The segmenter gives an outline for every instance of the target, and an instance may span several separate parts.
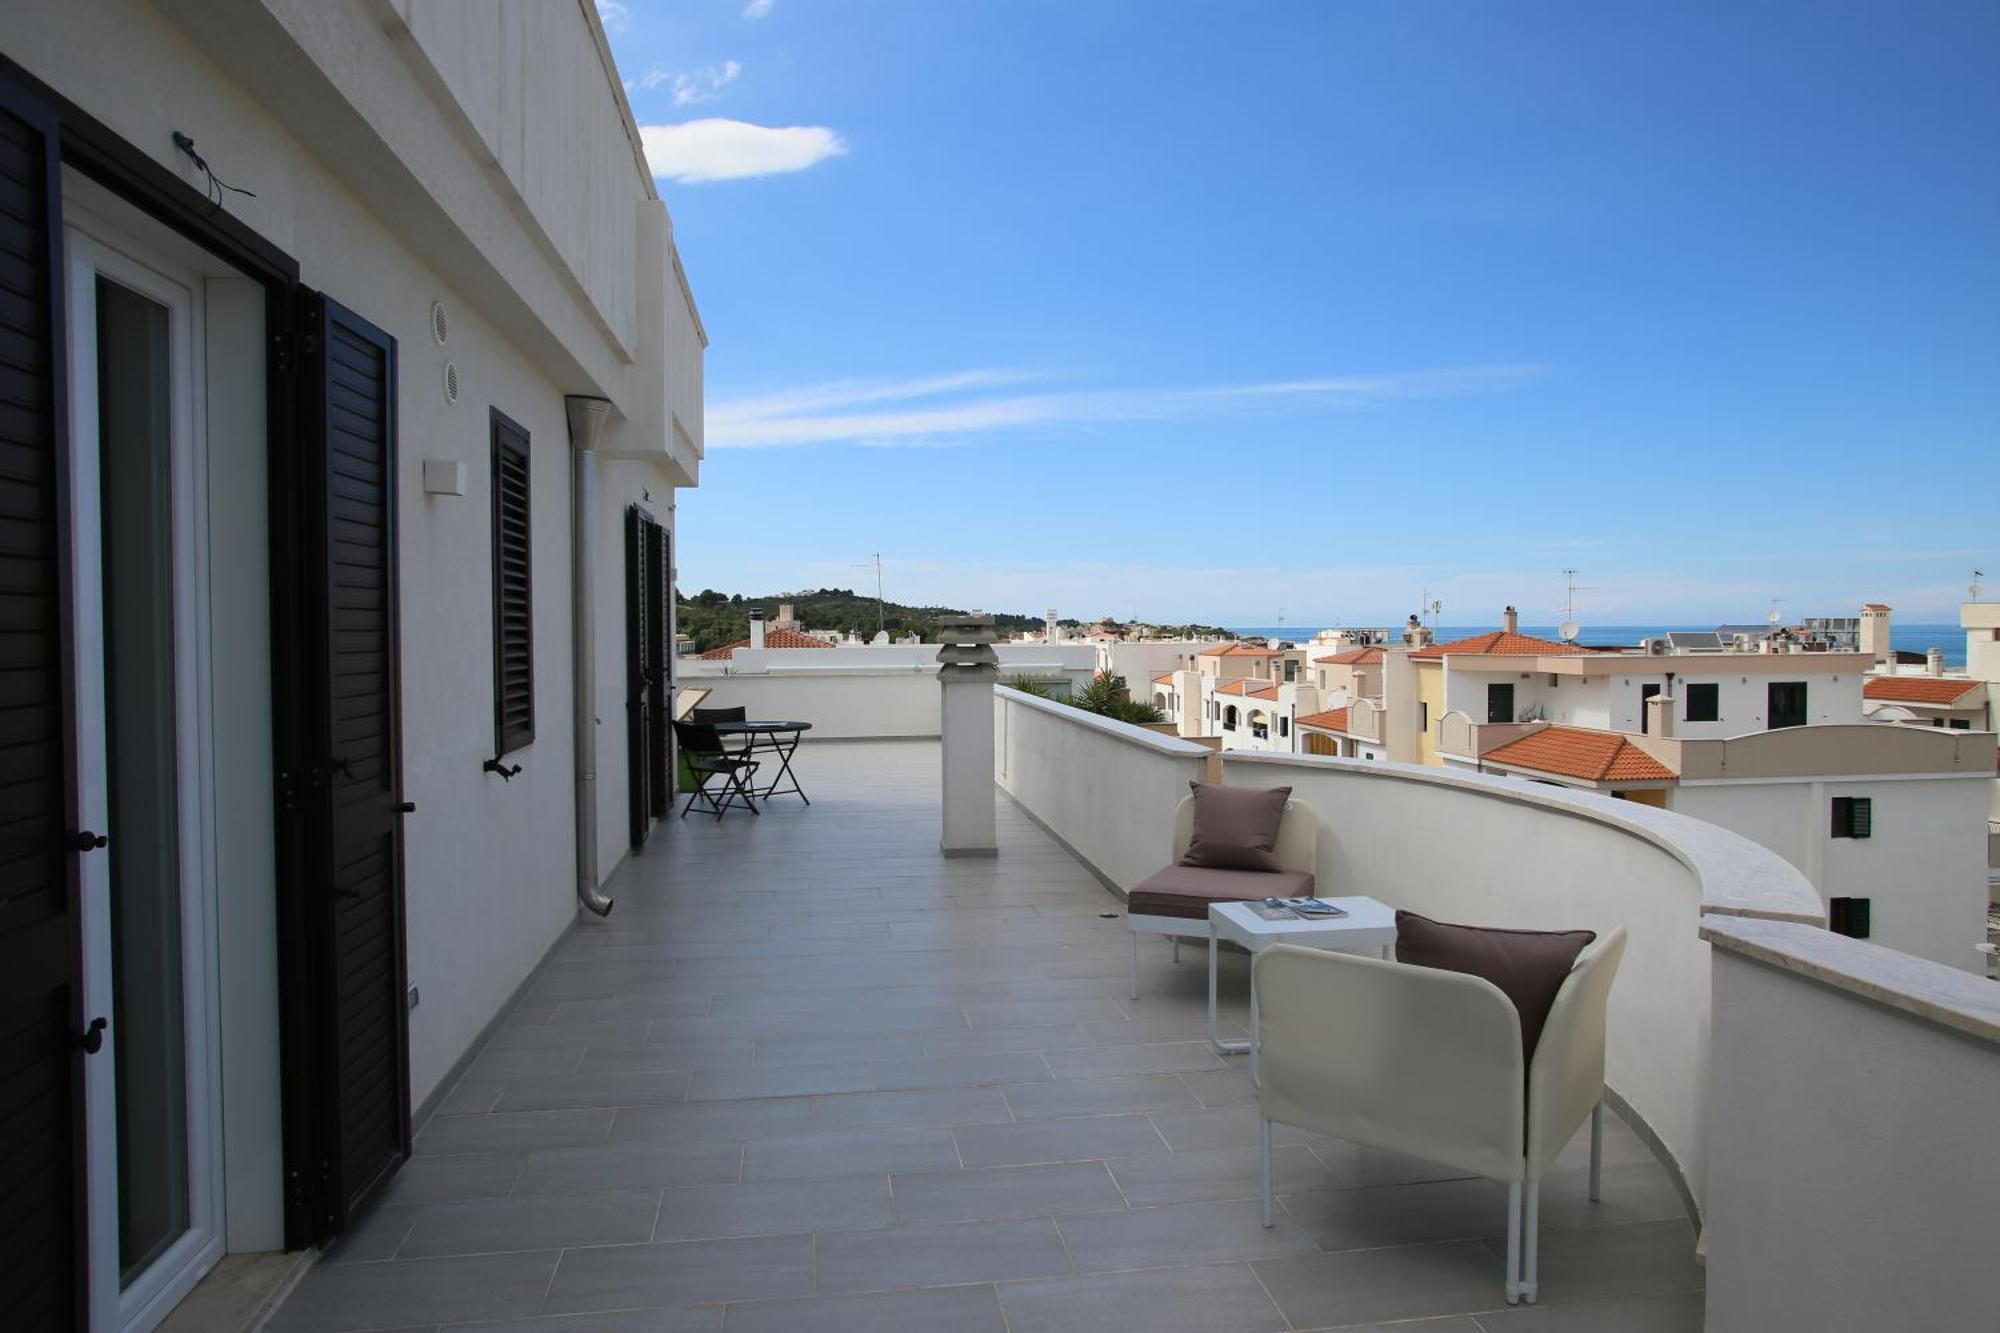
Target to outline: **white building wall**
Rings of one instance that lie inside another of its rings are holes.
[[[1982,965],[1974,946],[1983,938],[1986,897],[1986,817],[1990,779],[1968,777],[1823,781],[1684,783],[1668,791],[1669,808],[1738,832],[1784,857],[1817,887],[1823,904],[1834,896],[1871,899],[1871,939],[1878,944],[1960,969],[1975,970]],[[1872,835],[1866,839],[1831,837],[1831,800],[1837,796],[1866,797],[1873,802]]]
[[[677,401],[664,379],[664,350],[630,343],[631,307],[680,297],[640,289],[625,259],[648,218],[667,226],[639,162],[613,124],[624,116],[583,6],[514,4],[475,24],[453,6],[415,1],[398,7],[302,0],[241,4],[20,1],[9,5],[4,40],[10,57],[198,189],[201,179],[169,143],[169,128],[188,131],[219,174],[257,194],[227,197],[225,208],[300,263],[301,277],[398,339],[403,744],[406,793],[418,809],[405,823],[409,974],[422,999],[410,1016],[412,1094],[421,1103],[575,914],[566,393],[600,393],[636,420],[648,403]],[[509,757],[524,771],[506,784],[479,769],[493,750],[488,406],[503,410],[532,433],[537,740]],[[599,553],[600,662],[608,675],[623,659],[602,640],[623,619],[622,538]],[[670,497],[670,441],[613,422],[603,445],[649,455],[656,502]],[[600,780],[623,772],[622,676],[611,690],[600,680]],[[467,462],[470,486],[465,497],[426,497],[420,472],[427,457]],[[514,116],[487,85],[517,69],[539,114]],[[445,348],[431,340],[431,302],[444,301],[452,324]],[[616,779],[600,788],[610,822],[623,819],[622,788]],[[446,356],[459,368],[460,400],[447,404],[441,387]],[[624,493],[609,485],[599,501],[609,530]],[[408,11],[430,25],[418,41],[398,21]],[[498,144],[499,174],[469,143]]]
[[[1811,669],[1811,656],[1801,655],[1796,674],[1733,674],[1705,658],[1633,659],[1633,668],[1605,676],[1557,676],[1534,670],[1453,669],[1451,657],[1446,657],[1446,705],[1483,724],[1487,719],[1487,686],[1491,683],[1512,683],[1516,721],[1538,706],[1545,721],[1562,724],[1632,732],[1642,731],[1642,688],[1651,683],[1676,696],[1674,735],[1692,739],[1719,739],[1767,728],[1768,684],[1774,681],[1806,681],[1809,723],[1861,721],[1863,674],[1852,671],[1829,673]],[[1687,722],[1686,684],[1711,683],[1719,686],[1719,719],[1713,722]],[[1665,674],[1670,668],[1675,676],[1670,684]],[[1654,661],[1671,663],[1654,669]]]

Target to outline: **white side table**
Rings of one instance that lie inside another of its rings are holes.
[[[1257,1052],[1259,1013],[1254,984],[1251,996],[1251,1037],[1244,1041],[1223,1041],[1218,1032],[1217,980],[1218,940],[1234,941],[1253,956],[1273,942],[1338,952],[1375,953],[1387,958],[1396,940],[1395,909],[1369,897],[1323,897],[1323,901],[1346,910],[1346,916],[1319,920],[1291,919],[1269,921],[1257,916],[1250,902],[1214,903],[1209,907],[1208,1014],[1211,1047],[1219,1054],[1250,1052],[1253,1083],[1257,1076]]]

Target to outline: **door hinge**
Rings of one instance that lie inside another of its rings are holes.
[[[292,350],[290,337],[282,332],[275,332],[272,336],[272,353],[277,371],[281,374],[289,374],[292,368]]]

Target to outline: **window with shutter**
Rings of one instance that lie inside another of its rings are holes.
[[[1872,832],[1872,798],[1834,797],[1832,801],[1832,837],[1864,839],[1870,837]]]
[[[491,415],[492,455],[492,539],[494,594],[494,662],[496,755],[503,755],[532,743],[535,734],[532,636],[530,464],[529,433],[495,409]]]

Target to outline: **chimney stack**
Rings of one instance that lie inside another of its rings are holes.
[[[1858,644],[1859,651],[1871,654],[1877,666],[1888,665],[1893,661],[1891,638],[1891,608],[1885,604],[1869,603],[1861,608]]]
[[[1407,622],[1402,636],[1405,644],[1413,648],[1428,646],[1431,640],[1431,631],[1421,623],[1420,617],[1412,613]]]
[[[1934,645],[1928,650],[1926,661],[1928,674],[1935,677],[1944,675],[1944,666],[1942,649]]]
[[[1510,634],[1518,633],[1518,612],[1516,606],[1509,605],[1504,608],[1503,615],[1503,625],[1504,631]]]
[[[798,627],[793,603],[781,603],[775,622],[777,628],[796,630]]]
[[[752,607],[749,612],[749,628],[750,648],[762,650],[765,646],[765,633],[764,610],[760,607]]]

